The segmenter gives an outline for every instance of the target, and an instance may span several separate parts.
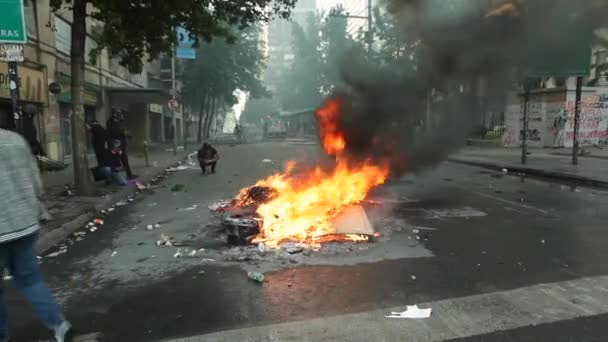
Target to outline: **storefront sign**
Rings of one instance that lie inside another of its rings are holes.
[[[162,113],[163,111],[163,106],[158,104],[150,104],[149,107],[150,112],[157,113]]]
[[[67,103],[71,103],[71,85],[67,82],[60,81],[59,83],[61,87],[61,92],[57,99],[58,102]],[[85,105],[96,106],[98,102],[97,92],[85,88],[83,96],[83,100]]]
[[[23,66],[18,66],[18,71],[20,91],[20,97],[22,101],[37,103],[48,103],[48,98],[47,81],[45,73],[42,71],[33,69]],[[6,63],[0,63],[0,98],[5,98],[10,99],[10,94],[8,68]]]

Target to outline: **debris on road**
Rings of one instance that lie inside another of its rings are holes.
[[[156,242],[157,246],[173,246],[173,238],[165,234],[161,234],[160,237],[160,239]]]
[[[508,174],[509,171],[507,170],[509,169],[503,168],[502,171],[503,174]]]
[[[185,185],[183,184],[175,184],[171,189],[172,192],[180,192],[184,190],[185,189]]]
[[[417,277],[414,275],[412,275],[411,278],[413,280],[417,280]]]
[[[295,254],[303,252],[304,248],[294,243],[286,243],[281,246],[283,250],[290,254]]]
[[[177,209],[180,211],[192,211],[197,209],[198,207],[198,205],[196,204],[190,207]]]
[[[111,257],[113,257],[117,255],[117,251],[113,251],[111,255]]]
[[[213,262],[217,261],[215,259],[207,258],[203,258],[202,261],[205,262]]]
[[[249,279],[254,281],[260,283],[264,282],[264,274],[263,274],[259,272],[248,272],[247,275]]]
[[[174,255],[172,256],[175,258],[181,258],[183,256],[181,252],[181,249],[178,248],[178,249]]]
[[[113,208],[109,208],[107,211],[110,213],[116,210],[114,209],[116,208],[111,207]]]
[[[546,242],[544,239],[540,241],[542,245],[543,243],[543,246]]]
[[[188,169],[190,167],[183,165],[179,165],[179,166],[171,168],[169,168],[165,169],[165,172],[171,172],[184,171]]]
[[[76,237],[81,237],[86,236],[86,232],[84,232],[80,231],[82,232],[77,232],[73,233],[73,236]]]
[[[416,305],[410,306],[408,305],[406,311],[400,312],[391,312],[391,315],[387,315],[384,317],[389,318],[412,319],[423,319],[431,317],[432,309],[430,308],[425,309],[421,309]]]
[[[128,203],[125,201],[120,201],[115,204],[115,205],[120,207],[121,206],[126,206]]]
[[[95,226],[91,227],[90,227],[89,231],[92,233],[96,231],[97,229],[97,227]]]
[[[67,253],[67,249],[60,249],[60,250],[53,253],[48,254],[46,257],[49,258],[55,258],[63,254]]]
[[[161,225],[158,223],[154,225],[154,228],[157,229],[161,228]]]
[[[258,253],[261,256],[265,256],[267,251],[266,245],[263,243],[261,243],[257,245]]]
[[[148,230],[153,230],[154,228],[154,226],[152,225],[147,225],[146,228]]]
[[[274,162],[270,159],[264,159],[263,158],[262,163],[272,163]]]
[[[104,221],[101,219],[96,219],[93,221],[94,225],[104,225]]]

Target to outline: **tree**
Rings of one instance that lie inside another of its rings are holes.
[[[83,99],[85,58],[86,21],[87,17],[104,24],[97,37],[98,47],[91,55],[97,54],[102,49],[108,49],[111,55],[119,57],[122,64],[134,73],[139,73],[143,65],[143,58],[155,59],[162,53],[169,53],[176,42],[175,27],[182,26],[191,33],[193,37],[209,42],[215,37],[223,37],[230,42],[234,40],[234,32],[231,27],[245,28],[258,21],[268,21],[272,13],[286,18],[297,0],[246,0],[224,1],[198,0],[135,0],[131,1],[117,0],[50,0],[54,9],[59,9],[65,4],[71,6],[73,16],[71,50],[71,75],[73,155],[74,179],[77,190],[82,194],[93,194],[93,188],[89,169],[87,165]]]
[[[218,109],[235,104],[237,100],[234,94],[238,90],[248,93],[254,98],[267,96],[268,92],[262,83],[259,77],[265,63],[263,49],[260,40],[260,28],[253,26],[239,32],[235,28],[235,40],[233,44],[229,44],[224,41],[214,41],[202,44],[197,54],[199,58],[186,64],[184,71],[184,99],[192,106],[199,109],[198,114],[199,118],[198,137],[199,142],[208,136],[209,127]]]
[[[321,101],[322,78],[323,68],[323,58],[321,48],[321,37],[320,33],[321,23],[321,16],[318,14],[310,14],[307,18],[305,28],[296,23],[292,23],[292,48],[294,57],[291,65],[285,73],[284,77],[280,80],[277,89],[281,90],[278,94],[282,108],[286,110],[297,110],[306,109],[317,106]]]

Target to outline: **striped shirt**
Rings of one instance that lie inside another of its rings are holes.
[[[28,144],[20,135],[0,128],[0,243],[12,241],[32,234],[40,229],[39,220],[48,218],[48,214],[41,200],[43,192],[38,167],[33,158]]]

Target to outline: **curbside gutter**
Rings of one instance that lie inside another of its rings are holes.
[[[135,186],[130,185],[116,192],[103,197],[96,201],[83,213],[60,227],[49,231],[42,227],[39,234],[37,245],[37,250],[38,254],[42,254],[46,252],[54,246],[64,240],[72,234],[85,226],[89,222],[96,218],[101,210],[109,208],[116,202],[127,199],[138,191]],[[167,165],[160,170],[146,177],[142,177],[142,183],[148,183],[154,178],[159,176],[165,172],[165,169],[177,166],[187,158],[188,154],[187,152],[182,159],[176,162]]]
[[[608,189],[608,181],[600,180],[566,173],[549,171],[522,166],[517,166],[492,162],[477,161],[455,158],[449,158],[447,161],[466,165],[480,167],[493,170],[500,171],[503,169],[507,169],[510,173],[513,172],[539,178],[546,178],[564,182],[573,183],[589,186]]]

